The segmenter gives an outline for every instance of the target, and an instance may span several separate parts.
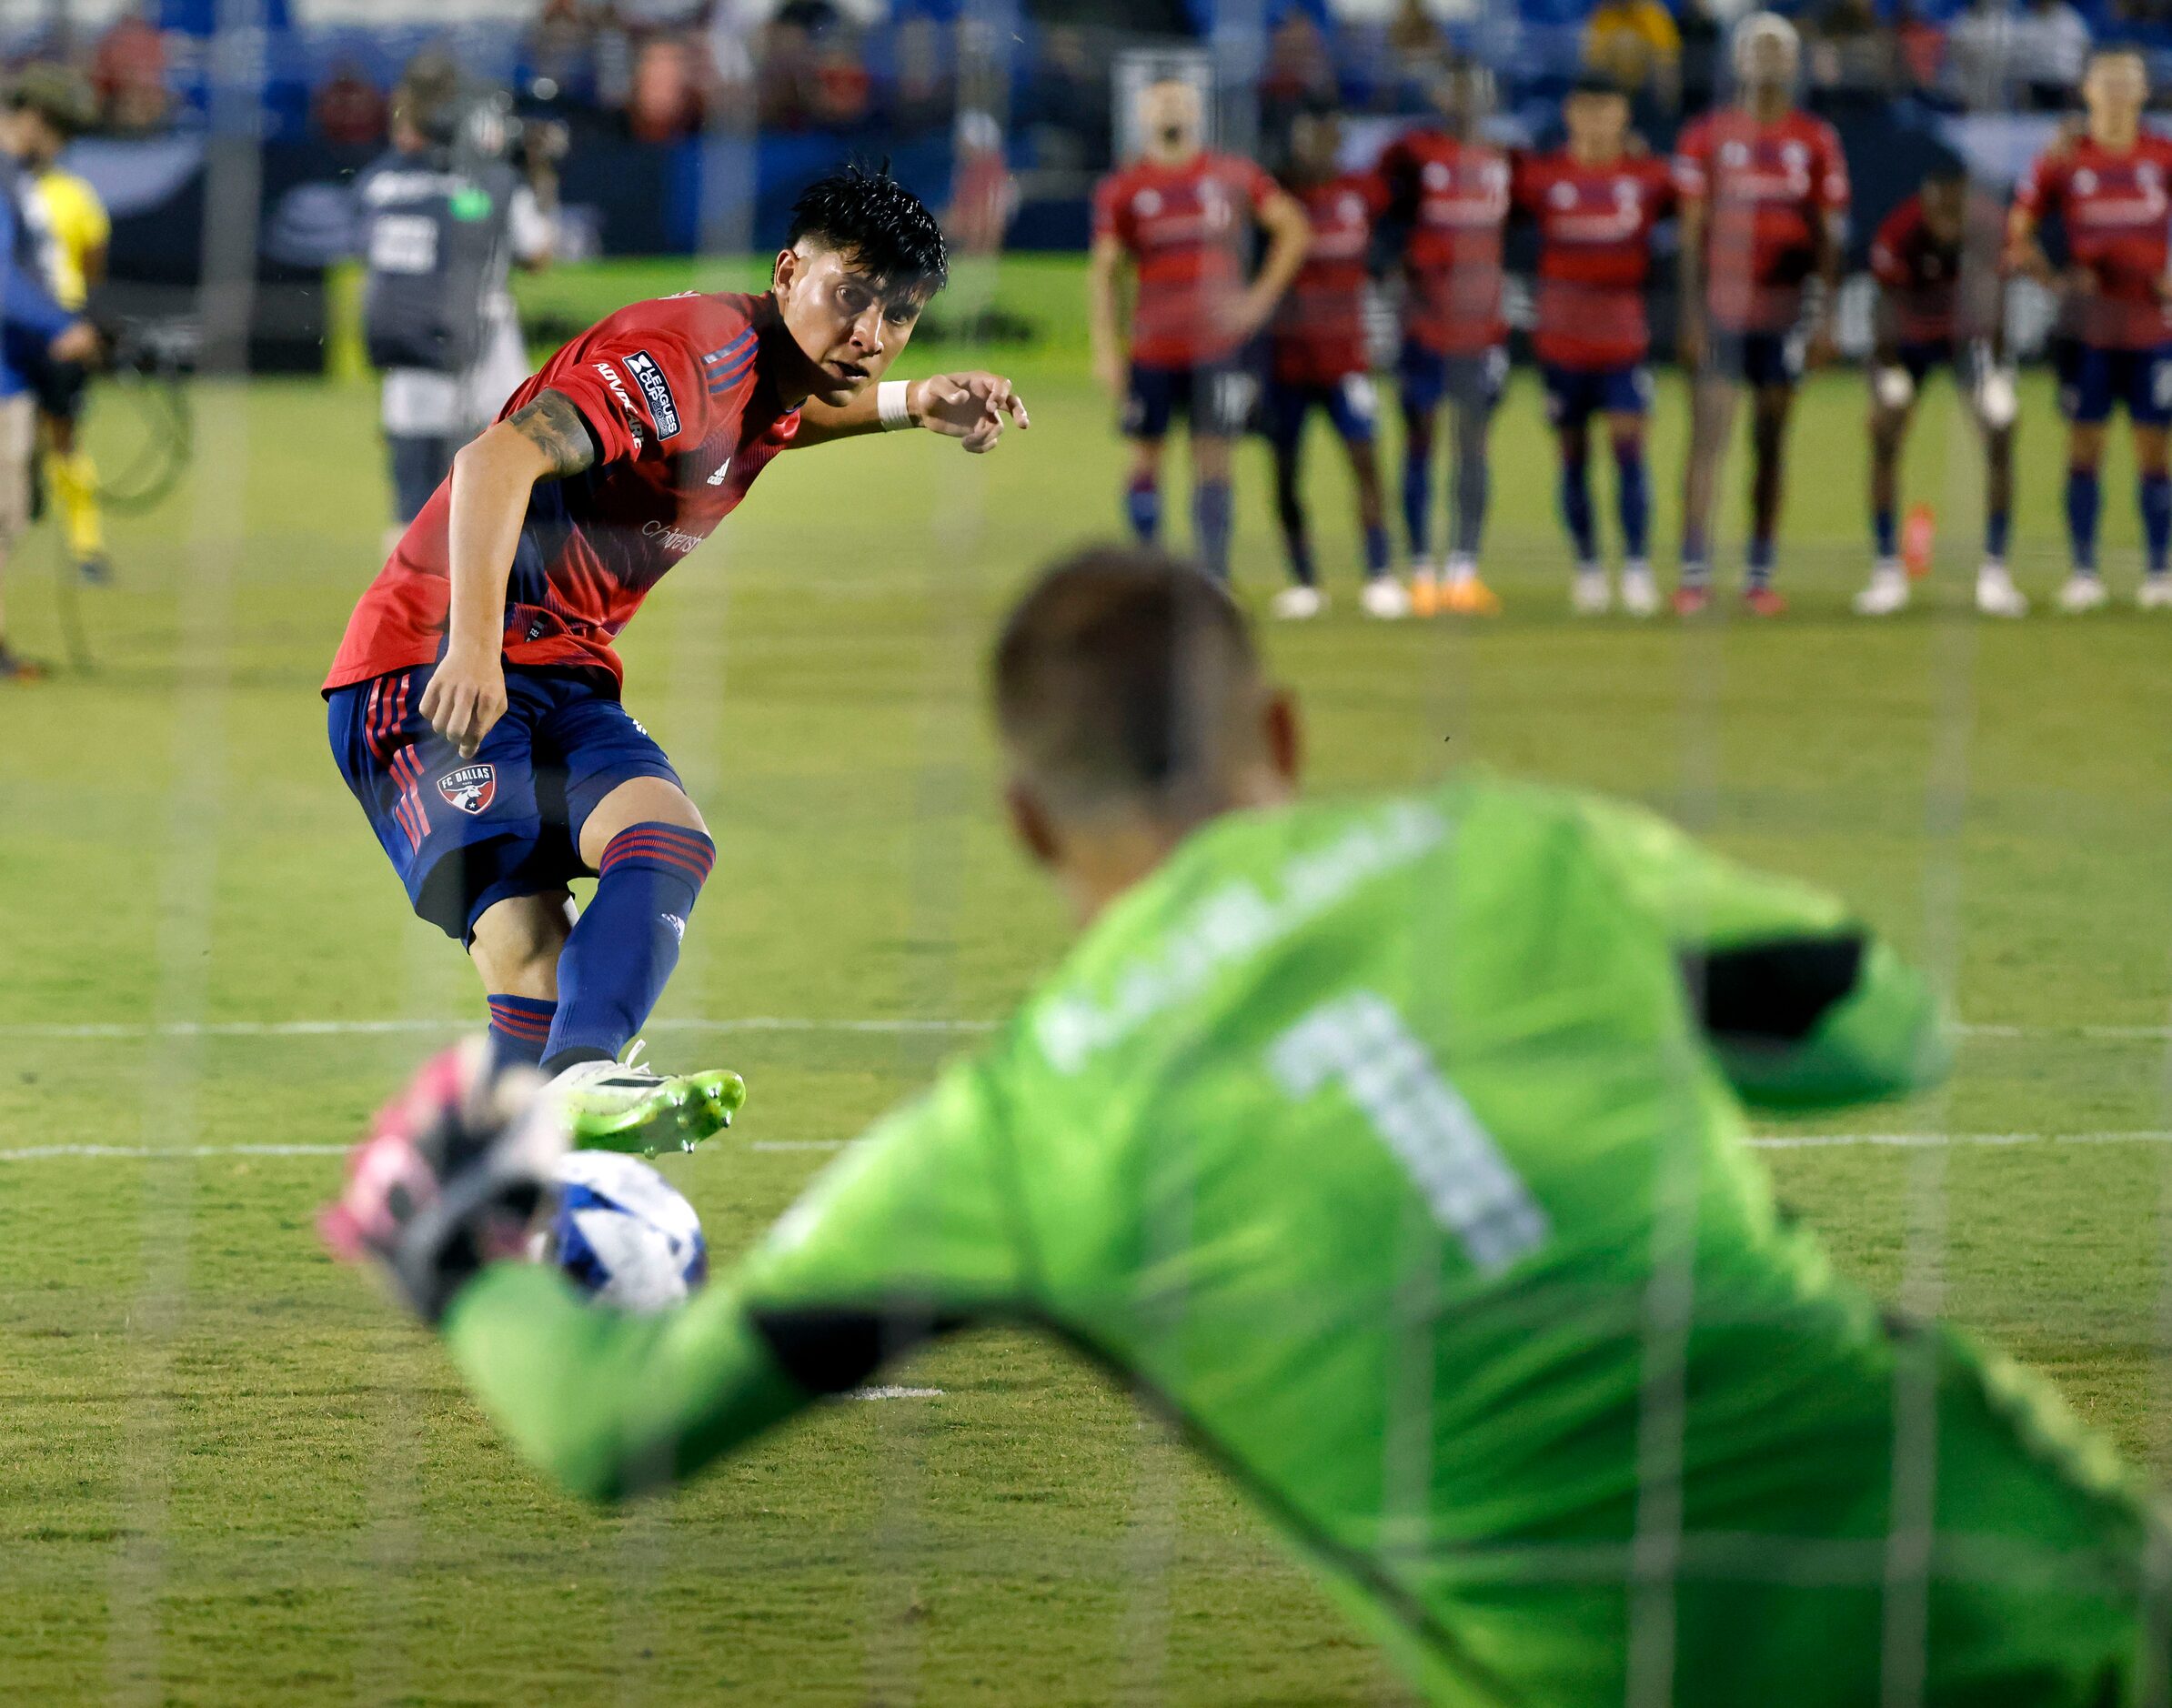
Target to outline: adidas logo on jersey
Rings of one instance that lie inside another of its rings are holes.
[[[729,456],[707,479],[707,484],[712,487],[721,486],[727,479],[731,465],[732,458]]]

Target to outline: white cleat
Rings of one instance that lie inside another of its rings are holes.
[[[1380,574],[1368,578],[1361,593],[1361,607],[1365,616],[1381,620],[1399,620],[1408,618],[1412,612],[1411,597],[1402,583],[1391,575]]]
[[[1869,582],[1853,599],[1852,608],[1858,616],[1881,617],[1895,614],[1907,607],[1910,596],[1907,577],[1902,565],[1891,559],[1881,559],[1875,565]]]
[[[2172,609],[2172,572],[2160,572],[2146,576],[2136,595],[2137,608],[2143,610]]]
[[[1605,614],[1612,606],[1612,591],[1606,572],[1602,566],[1581,566],[1575,573],[1572,585],[1571,597],[1571,613],[1579,616],[1594,616]]]
[[[1648,564],[1639,560],[1624,565],[1620,590],[1622,607],[1625,613],[1634,618],[1650,618],[1660,610],[1661,599],[1657,583]]]
[[[1308,620],[1318,617],[1326,608],[1326,596],[1314,587],[1298,585],[1283,588],[1273,596],[1270,608],[1272,616],[1279,619],[1294,621]]]
[[[2081,614],[2099,608],[2107,602],[2108,596],[2100,576],[2078,572],[2071,575],[2062,587],[2057,597],[2058,608],[2066,614]]]
[[[1975,598],[1976,608],[1985,615],[2008,618],[2017,618],[2026,616],[2029,608],[2027,599],[2014,584],[2005,564],[1986,561],[1979,568],[1976,586]]]

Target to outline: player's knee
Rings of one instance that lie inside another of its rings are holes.
[[[590,869],[598,868],[604,849],[623,831],[637,825],[663,825],[707,838],[706,824],[695,804],[677,784],[664,778],[639,776],[616,785],[592,809],[579,829],[580,857]]]
[[[538,894],[509,898],[493,904],[476,919],[471,929],[469,954],[491,993],[548,1000],[557,995],[556,966],[574,921],[570,895],[562,889]]]

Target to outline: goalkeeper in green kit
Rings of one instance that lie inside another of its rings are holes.
[[[1829,1108],[1907,1090],[1943,1071],[1947,1050],[1930,992],[1836,900],[1719,859],[1639,809],[1476,775],[1397,798],[1299,806],[1297,712],[1264,678],[1236,608],[1203,576],[1148,553],[1106,549],[1059,565],[1012,613],[995,655],[995,698],[1017,835],[1078,905],[1082,939],[992,1043],[849,1149],[733,1272],[669,1314],[627,1318],[581,1302],[551,1270],[513,1261],[559,1135],[522,1084],[483,1080],[474,1057],[437,1061],[363,1150],[330,1231],[383,1261],[517,1447],[570,1489],[608,1500],[682,1478],[930,1338],[981,1320],[1037,1323],[1153,1392],[1438,1703],[1798,1708],[1906,1703],[2094,1707],[2165,1701],[2165,1538],[2138,1486],[2044,1382],[1944,1330],[1885,1316],[1782,1219],[1745,1143],[1745,1107]]]

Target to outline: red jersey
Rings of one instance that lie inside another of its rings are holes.
[[[1519,160],[1513,183],[1513,204],[1535,223],[1539,237],[1534,353],[1546,365],[1582,370],[1622,367],[1643,362],[1650,345],[1645,303],[1654,225],[1671,211],[1674,196],[1666,165],[1649,156],[1623,157],[1604,166],[1582,166],[1564,150]]]
[[[2016,191],[2016,204],[2041,220],[2056,212],[2062,220],[2069,261],[2092,276],[2094,292],[2070,293],[2065,312],[2065,330],[2090,344],[2126,349],[2148,348],[2172,340],[2172,325],[2158,289],[2167,267],[2168,181],[2172,181],[2172,142],[2147,131],[2124,153],[2111,151],[2087,137],[2041,155]]]
[[[598,668],[622,682],[623,668],[611,643],[653,586],[739,505],[759,473],[798,433],[799,409],[783,407],[764,370],[764,340],[786,337],[769,296],[690,293],[622,308],[562,347],[505,403],[500,420],[548,389],[566,395],[588,423],[599,452],[590,469],[564,480],[538,482],[530,497],[509,578],[502,654],[508,665]],[[431,496],[355,609],[323,691],[437,659],[447,631],[449,599],[449,478]]]
[[[1141,161],[1103,177],[1093,197],[1095,239],[1113,236],[1134,259],[1137,279],[1131,339],[1132,359],[1148,367],[1192,367],[1229,356],[1238,342],[1226,329],[1230,314],[1246,285],[1246,248],[1254,216],[1280,190],[1272,177],[1254,162],[1240,156],[1203,152],[1180,166]]]
[[[1708,311],[1714,325],[1725,330],[1770,333],[1788,330],[1801,315],[1803,284],[1816,269],[1821,226],[1826,214],[1845,210],[1851,196],[1847,172],[1837,135],[1827,123],[1796,111],[1765,124],[1735,106],[1700,117],[1681,133],[1673,168],[1679,196],[1704,200],[1707,210],[1705,260]]]
[[[1900,343],[1940,343],[1990,335],[1996,327],[2000,308],[1999,254],[2002,245],[2003,210],[1988,196],[1972,196],[1966,205],[1963,231],[1947,239],[1934,233],[1925,218],[1920,196],[1912,195],[1889,212],[1875,236],[1870,251],[1870,269],[1882,286],[1893,337]]]
[[[1348,174],[1293,190],[1311,223],[1311,237],[1305,259],[1278,312],[1272,329],[1272,377],[1285,384],[1329,386],[1370,368],[1364,317],[1367,264],[1374,222],[1387,203],[1385,185],[1371,174]]]
[[[1503,343],[1507,329],[1502,312],[1502,239],[1510,204],[1511,168],[1505,154],[1488,144],[1463,142],[1435,129],[1409,131],[1387,146],[1378,166],[1397,209],[1411,222],[1403,258],[1407,291],[1403,315],[1405,338],[1437,354],[1472,354]]]

